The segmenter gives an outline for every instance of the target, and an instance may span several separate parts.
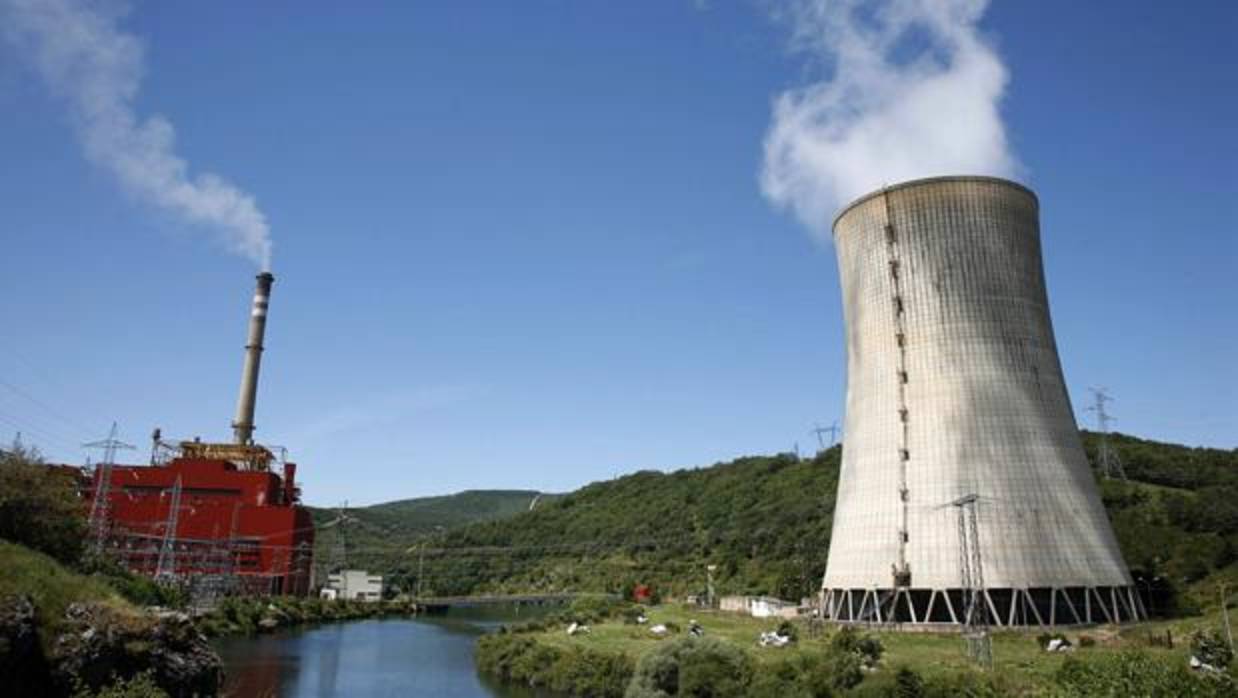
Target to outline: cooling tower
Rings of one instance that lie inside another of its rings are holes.
[[[1133,620],[1145,615],[1118,547],[1082,447],[1057,354],[1042,268],[1037,199],[1031,190],[1009,181],[984,177],[944,177],[907,182],[869,194],[844,209],[833,224],[845,316],[848,361],[845,442],[822,600],[824,616],[838,621],[956,625],[963,620],[964,591],[981,588],[988,623],[996,626],[1067,625]]]

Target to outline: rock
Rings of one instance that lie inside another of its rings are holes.
[[[259,620],[257,624],[260,631],[271,631],[276,629],[280,626],[280,622],[277,618],[266,616]]]
[[[148,670],[157,685],[172,697],[216,694],[222,685],[223,673],[221,660],[199,632],[188,616],[182,613],[140,614],[125,613],[100,605],[72,604],[65,613],[67,630],[56,640],[51,660],[53,678],[58,687],[67,694],[78,680],[94,691],[109,684],[116,678],[127,678]]]

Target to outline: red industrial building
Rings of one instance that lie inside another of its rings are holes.
[[[180,454],[163,464],[146,466],[116,465],[96,468],[89,494],[91,509],[106,528],[104,550],[132,571],[150,576],[167,576],[190,583],[208,578],[223,582],[230,593],[303,595],[310,593],[314,530],[309,511],[299,504],[299,490],[295,483],[296,464],[278,459],[268,450],[260,446],[183,442],[176,449]],[[106,512],[100,511],[93,500],[101,492],[107,498]],[[108,470],[110,480],[100,487],[99,479]],[[282,476],[271,466],[282,467]]]
[[[115,440],[115,426],[109,440],[91,445],[108,448],[103,464],[96,466],[84,494],[89,503],[91,529],[96,545],[133,571],[186,586],[195,597],[209,598],[224,594],[308,594],[312,587],[314,529],[309,510],[299,505],[300,493],[295,483],[296,465],[253,441],[254,413],[269,298],[274,277],[268,272],[259,273],[250,313],[245,359],[231,443],[206,443],[196,440],[171,444],[161,441],[156,429],[150,466],[113,465],[111,459],[117,446],[130,447]]]

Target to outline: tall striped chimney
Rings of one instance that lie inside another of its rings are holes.
[[[257,284],[253,300],[248,333],[248,338],[236,413],[232,426],[234,431],[234,441],[238,444],[251,444],[253,435],[256,395],[262,352],[269,298],[274,276],[268,272],[263,272],[256,276]]]

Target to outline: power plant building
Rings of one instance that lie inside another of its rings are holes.
[[[107,462],[95,466],[86,492],[96,546],[132,571],[187,586],[196,594],[200,587],[207,587],[205,597],[226,594],[309,594],[312,586],[314,527],[309,510],[300,505],[300,491],[295,482],[297,465],[285,459],[281,449],[270,449],[253,442],[255,404],[269,297],[274,277],[266,272],[259,274],[251,308],[246,349],[232,443],[207,443],[196,440],[171,443],[162,441],[156,429],[150,465],[117,465]]]
[[[833,227],[845,315],[848,364],[844,450],[822,599],[824,616],[841,622],[887,622],[925,625],[962,623],[966,593],[980,584],[987,624],[999,626],[1053,626],[1134,620],[1145,615],[1105,512],[1077,430],[1054,339],[1041,260],[1038,199],[1032,191],[1013,182],[987,177],[945,177],[905,182],[864,196],[841,211]]]

